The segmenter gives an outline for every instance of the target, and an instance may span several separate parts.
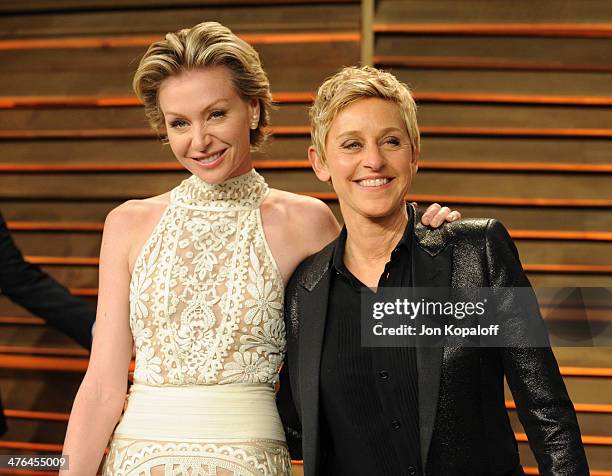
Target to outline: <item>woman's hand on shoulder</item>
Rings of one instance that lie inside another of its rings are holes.
[[[458,210],[452,210],[448,207],[443,207],[437,203],[435,203],[430,205],[422,216],[421,219],[422,224],[434,228],[438,228],[445,222],[452,222],[461,219],[462,215]]]

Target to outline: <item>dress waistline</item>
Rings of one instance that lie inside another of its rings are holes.
[[[127,405],[121,420],[115,431],[117,437],[185,441],[207,439],[218,441],[227,439],[232,440],[240,440],[267,439],[285,441],[282,425],[276,406],[274,389],[268,384],[242,384],[179,386],[165,386],[159,387],[142,384],[133,384],[128,395]]]

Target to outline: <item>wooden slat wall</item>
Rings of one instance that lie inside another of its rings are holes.
[[[324,198],[339,218],[336,196],[310,172],[304,156],[309,143],[307,109],[318,83],[342,66],[359,63],[360,58],[391,70],[412,87],[418,102],[423,141],[420,170],[411,197],[423,203],[436,200],[459,208],[465,216],[499,217],[513,233],[532,283],[542,286],[610,286],[612,271],[612,157],[612,6],[606,0],[513,2],[401,0],[267,0],[195,1],[127,0],[119,4],[110,0],[24,0],[0,4],[0,207],[25,255],[79,294],[95,302],[97,282],[97,257],[103,220],[108,211],[126,199],[150,196],[167,190],[186,177],[167,148],[155,140],[130,89],[131,76],[148,42],[166,32],[207,20],[221,21],[255,45],[269,74],[279,109],[273,113],[274,140],[255,159],[271,186]],[[19,410],[68,413],[86,362],[72,343],[0,296],[0,389],[11,420],[5,441],[60,444],[66,424],[35,413],[26,418]],[[584,404],[612,404],[612,376],[591,376],[612,365],[612,354],[606,349],[556,349],[561,365],[585,369],[586,376],[567,371],[566,382],[577,405],[584,436],[610,438],[610,414],[585,411]],[[612,446],[587,439],[592,469],[612,472]],[[525,443],[520,443],[524,461],[535,466]],[[55,365],[56,371],[42,370],[47,365]]]

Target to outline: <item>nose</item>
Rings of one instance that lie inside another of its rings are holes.
[[[192,148],[199,151],[205,151],[212,141],[212,139],[207,129],[206,125],[201,125],[201,126],[193,128],[193,134],[191,142]]]
[[[365,150],[365,156],[363,162],[363,166],[372,170],[376,171],[381,169],[384,165],[385,159],[380,149],[376,145],[372,145]]]

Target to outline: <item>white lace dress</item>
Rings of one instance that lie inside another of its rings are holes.
[[[130,323],[136,346],[136,361],[134,379],[123,416],[113,435],[103,475],[182,475],[197,476],[290,475],[290,460],[280,419],[275,406],[274,389],[285,348],[285,330],[282,316],[283,281],[265,239],[259,207],[269,191],[264,179],[253,170],[219,185],[209,185],[193,175],[172,190],[170,203],[136,261],[130,288]]]

